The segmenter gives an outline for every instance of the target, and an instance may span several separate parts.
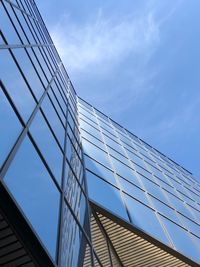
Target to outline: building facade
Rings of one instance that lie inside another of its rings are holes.
[[[88,266],[120,267],[145,266],[200,266],[200,184],[192,174],[96,109],[77,95],[38,10],[34,0],[1,0],[0,5],[0,265],[7,267],[22,266],[26,267],[37,266],[77,267]]]

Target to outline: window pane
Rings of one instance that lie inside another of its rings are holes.
[[[79,120],[80,124],[81,129],[82,128],[93,135],[94,136],[100,140],[101,140],[101,136],[100,131],[92,126],[91,126],[87,123],[81,119]]]
[[[136,176],[135,177],[135,173],[130,169],[132,168],[130,168],[124,164],[112,157],[111,158],[114,165],[114,167],[117,173],[121,176],[125,178],[134,184],[138,185],[139,187],[140,185],[140,184]]]
[[[72,266],[76,267],[77,266],[82,266],[81,261],[83,259],[80,255],[84,256],[84,251],[86,247],[85,239],[74,219],[73,216],[65,203],[64,202],[63,213],[63,225],[61,237],[62,238],[61,249],[61,262],[60,267]],[[83,253],[80,252],[81,249]]]
[[[125,196],[125,201],[126,201],[129,212],[130,212],[133,223],[134,224],[139,228],[146,232],[157,239],[167,244],[169,244],[169,242],[167,238],[161,225],[156,217],[155,212],[146,206],[128,196]]]
[[[59,184],[61,183],[62,160],[62,154],[48,126],[41,113],[40,114],[39,110],[31,125],[30,130],[30,131],[33,136],[43,155],[54,175]]]
[[[124,179],[120,177],[118,177],[118,178],[123,190],[128,194],[142,202],[148,205],[150,205],[147,199],[145,192],[141,189],[134,185],[130,183]]]
[[[5,182],[17,202],[30,222],[53,258],[55,258],[56,245],[57,239],[58,216],[60,195],[42,162],[28,138],[24,140],[5,177]]]
[[[0,142],[0,168],[3,163],[10,150],[16,141],[19,134],[22,129],[22,127],[19,122],[18,119],[4,94],[1,87],[0,88],[0,137],[1,135]]]
[[[181,223],[177,216],[177,213],[173,209],[156,199],[150,196],[149,196],[152,202],[154,207],[157,211],[161,213],[167,217],[180,225],[181,225]]]
[[[99,148],[98,148],[89,142],[85,139],[82,140],[83,148],[84,152],[91,157],[93,157],[93,158],[101,163],[106,166],[110,167],[110,163],[106,152],[105,152]]]
[[[13,52],[24,74],[29,84],[37,99],[39,100],[41,96],[44,91],[44,88],[33,66],[24,49],[14,49]]]
[[[0,53],[0,63],[5,67],[1,68],[1,77],[3,77],[2,81],[6,87],[18,110],[25,121],[27,121],[29,118],[36,104],[24,80],[20,73],[9,52],[5,50],[1,50]]]
[[[64,128],[60,120],[59,119],[58,115],[57,115],[55,110],[48,97],[49,96],[46,96],[43,101],[42,104],[42,108],[46,117],[48,120],[56,136],[60,143],[61,147],[63,147],[64,141]]]
[[[200,254],[198,249],[195,245],[190,237],[188,232],[187,232],[183,229],[170,221],[167,219],[163,217],[162,216],[162,221],[163,221],[168,231],[177,250],[184,254],[185,255],[192,258],[197,261],[200,262]]]
[[[127,214],[122,201],[119,190],[105,182],[99,178],[98,178],[94,175],[90,175],[87,179],[88,183],[88,187],[89,197],[94,201],[98,203],[104,207],[104,208],[108,209],[112,212],[125,219],[128,220]]]
[[[114,176],[114,173],[110,170],[106,168],[100,164],[90,158],[85,155],[85,162],[86,168],[90,170],[99,176],[103,178],[109,182],[115,185],[116,185],[116,180]]]

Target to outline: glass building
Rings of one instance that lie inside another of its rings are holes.
[[[27,267],[40,266],[69,267],[92,267],[177,266],[200,266],[200,184],[191,173],[158,151],[80,98],[76,93],[34,1],[30,0],[0,0],[0,7],[0,266],[11,267],[20,266]]]

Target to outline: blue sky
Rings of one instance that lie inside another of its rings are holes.
[[[200,91],[200,18],[199,14],[200,6],[200,0],[177,0],[171,1],[161,0],[109,0],[105,1],[95,0],[76,1],[72,0],[46,1],[38,0],[37,3],[40,10],[68,72],[78,94],[93,105],[150,144],[182,165],[200,178]]]

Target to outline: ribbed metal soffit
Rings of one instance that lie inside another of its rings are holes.
[[[93,244],[96,252],[101,262],[103,267],[110,267],[109,257],[106,243],[110,245],[114,250],[117,255],[119,262],[115,261],[113,265],[115,267],[119,266],[130,267],[184,267],[191,266],[167,252],[134,233],[118,224],[110,219],[104,216],[99,213],[95,213],[97,214],[92,216],[92,224],[91,222],[92,230]],[[99,221],[103,229],[104,233],[100,233]],[[105,241],[109,238],[109,242]]]

